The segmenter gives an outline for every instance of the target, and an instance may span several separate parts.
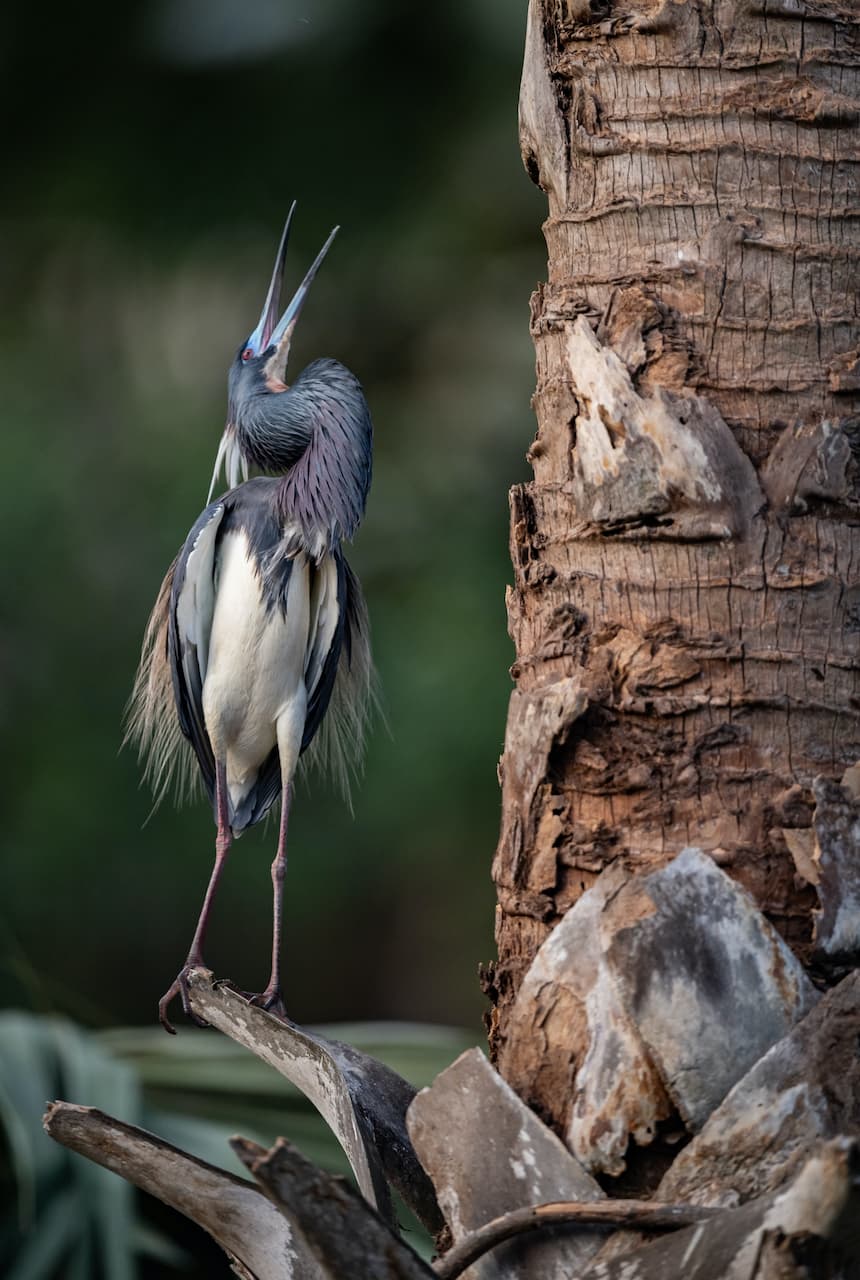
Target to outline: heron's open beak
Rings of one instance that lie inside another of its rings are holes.
[[[283,382],[285,374],[293,332],[315,276],[340,227],[334,227],[280,319],[276,322],[280,301],[285,261],[291,225],[296,206],[294,201],[287,216],[267,294],[258,324],[246,344],[257,357],[273,347],[273,353],[265,365],[265,378],[271,383]],[[248,479],[248,463],[237,437],[236,425],[228,420],[218,450],[207,502],[211,501],[212,494],[223,464],[228,487],[234,487],[241,479]]]
[[[270,283],[258,324],[248,343],[255,355],[259,355],[275,345],[279,376],[285,372],[291,338],[300,313],[316,274],[339,228],[334,228],[281,317],[280,321],[276,322],[291,224],[296,205],[294,200],[287,218],[278,251]]]
[[[291,225],[297,202],[293,201],[286,220],[265,302],[256,328],[250,337],[248,344],[256,355],[261,354],[268,346],[275,327],[280,299],[284,267]]]
[[[266,375],[268,379],[284,380],[292,336],[301,311],[317,272],[325,257],[340,227],[334,227],[277,324],[274,323],[280,293],[290,225],[295,202],[287,219],[260,322],[250,342],[256,352],[261,353],[274,346],[275,350],[266,367]]]

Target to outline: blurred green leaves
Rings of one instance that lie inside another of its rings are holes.
[[[318,355],[338,356],[362,378],[375,419],[375,476],[366,519],[350,555],[368,599],[390,735],[375,726],[353,818],[322,783],[300,793],[292,820],[285,924],[287,1001],[297,1020],[392,1017],[469,1023],[479,1036],[478,962],[492,955],[493,893],[488,872],[498,829],[497,759],[501,751],[512,654],[506,631],[508,485],[525,477],[534,357],[528,330],[528,296],[545,269],[539,226],[546,204],[522,171],[515,132],[525,10],[521,0],[446,0],[425,12],[387,0],[254,7],[178,0],[130,0],[121,11],[101,0],[76,11],[49,0],[37,8],[17,7],[5,33],[0,93],[7,119],[0,328],[6,486],[0,512],[3,545],[0,722],[3,741],[4,851],[0,867],[0,1006],[23,1005],[100,1026],[148,1021],[186,951],[214,853],[211,817],[203,804],[151,813],[133,758],[119,754],[120,723],[148,613],[164,571],[203,503],[224,418],[227,363],[258,314],[285,210],[298,197],[287,281],[297,280],[334,221],[343,228],[301,320],[291,372]],[[208,963],[246,989],[261,989],[267,977],[273,833],[253,831],[233,851],[213,920]]]
[[[142,1101],[135,1071],[63,1019],[42,1019],[9,1011],[0,1016],[0,1116],[10,1158],[6,1181],[11,1194],[3,1198],[5,1209],[0,1227],[0,1260],[7,1280],[49,1280],[62,1264],[67,1280],[87,1280],[100,1275],[118,1280],[131,1280],[134,1275],[133,1210],[132,1188],[103,1169],[58,1148],[43,1133],[40,1120],[47,1101],[62,1094],[86,1105],[96,1105],[133,1122],[141,1122]]]
[[[171,1039],[159,1029],[119,1029],[96,1034],[84,1032],[65,1020],[9,1012],[0,1014],[0,1131],[4,1135],[6,1158],[0,1162],[0,1204],[0,1268],[6,1280],[50,1280],[62,1270],[63,1280],[134,1280],[138,1254],[156,1258],[169,1269],[189,1261],[171,1237],[146,1219],[131,1187],[120,1178],[55,1145],[45,1135],[40,1121],[47,1102],[56,1097],[96,1107],[130,1123],[141,1125],[201,1159],[244,1176],[244,1171],[227,1144],[235,1132],[269,1145],[279,1135],[290,1137],[310,1159],[331,1170],[348,1174],[347,1160],[329,1130],[297,1090],[270,1068],[224,1037],[191,1029]],[[469,1037],[451,1029],[397,1024],[372,1024],[318,1028],[326,1036],[343,1040],[386,1063],[420,1088],[468,1046]]]

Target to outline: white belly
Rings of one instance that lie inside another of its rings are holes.
[[[267,610],[260,580],[250,559],[244,532],[227,533],[218,551],[215,602],[203,692],[204,718],[216,758],[225,760],[228,787],[234,807],[241,802],[255,782],[257,772],[277,743],[281,744],[281,768],[286,780],[292,775],[300,748],[306,707],[304,670],[310,624],[309,565],[303,553],[295,556],[288,589],[286,615],[278,605]]]

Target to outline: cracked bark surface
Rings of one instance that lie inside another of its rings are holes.
[[[611,864],[622,878],[655,872],[690,844],[701,849],[746,890],[798,957],[826,982],[835,971],[813,936],[820,897],[794,854],[812,844],[816,805],[860,758],[860,322],[856,289],[860,236],[857,206],[860,34],[856,9],[838,0],[741,4],[739,0],[531,0],[521,98],[521,144],[527,171],[547,194],[549,277],[531,299],[537,370],[534,480],[511,491],[511,550],[515,577],[506,602],[516,657],[501,777],[504,810],[496,858],[498,962],[487,976],[494,1053],[508,1079],[539,1078],[540,1040],[517,1038],[509,1019],[522,979],[552,928]],[[568,1102],[556,1082],[528,1099],[561,1133]]]

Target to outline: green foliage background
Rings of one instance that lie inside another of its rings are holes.
[[[214,831],[205,804],[151,811],[133,756],[119,752],[121,719],[145,622],[164,570],[203,504],[225,412],[226,367],[259,312],[284,214],[298,198],[288,280],[297,280],[335,221],[343,228],[316,284],[294,343],[292,373],[320,354],[340,357],[364,382],[376,426],[375,477],[367,517],[351,556],[368,596],[389,732],[376,724],[353,816],[320,782],[299,794],[291,826],[286,929],[286,1001],[298,1021],[398,1019],[459,1025],[481,1038],[477,963],[492,956],[493,895],[488,872],[498,826],[497,756],[501,753],[511,653],[505,625],[508,485],[525,477],[533,370],[527,298],[546,268],[538,227],[546,206],[521,169],[515,118],[526,4],[452,0],[421,8],[387,0],[148,0],[68,6],[49,0],[7,13],[0,90],[5,115],[0,373],[3,388],[2,639],[3,852],[0,867],[0,1006],[65,1017],[91,1029],[147,1024],[186,950],[211,863]],[[273,828],[249,833],[234,850],[213,921],[208,963],[247,989],[267,981]]]
[[[289,1004],[299,1020],[398,1017],[476,1024],[481,1007],[474,968],[492,953],[491,857],[499,821],[495,765],[501,749],[511,656],[505,625],[508,484],[524,475],[533,371],[527,299],[544,266],[538,225],[544,205],[522,171],[516,144],[516,107],[525,6],[472,0],[417,9],[389,0],[241,3],[223,0],[162,0],[117,6],[98,1],[85,7],[16,7],[2,90],[11,127],[6,138],[2,335],[5,477],[2,520],[5,624],[2,999],[103,1024],[146,1022],[185,953],[212,857],[213,829],[205,804],[150,813],[133,756],[118,753],[121,718],[145,621],[165,568],[203,504],[224,416],[226,366],[258,314],[286,207],[299,199],[289,267],[296,280],[335,221],[343,226],[296,335],[292,371],[322,353],[338,356],[362,377],[375,418],[377,467],[367,516],[352,555],[369,600],[390,736],[377,723],[353,816],[319,784],[299,796],[292,825],[286,933]],[[210,964],[248,989],[266,983],[272,830],[254,832],[236,846],[214,922]]]

